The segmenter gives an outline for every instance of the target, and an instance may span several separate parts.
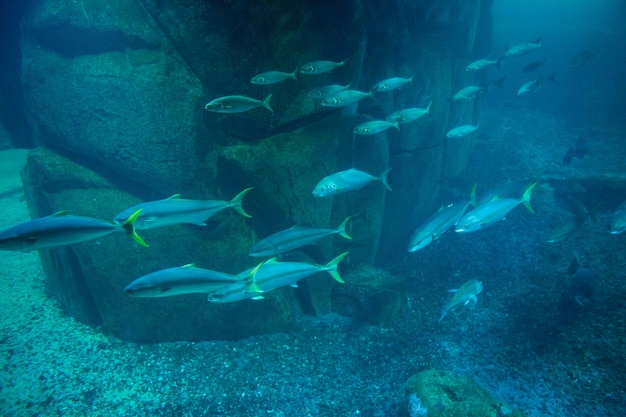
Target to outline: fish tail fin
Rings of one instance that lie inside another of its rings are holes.
[[[388,175],[389,173],[392,169],[392,167],[389,167],[381,174],[380,179],[387,190],[392,191],[392,190],[388,183]]]
[[[263,99],[262,106],[264,107],[273,113],[275,113],[270,105],[270,100],[273,94],[274,93],[270,93],[264,101]]]
[[[532,213],[536,213],[535,212],[530,204],[530,199],[531,193],[534,188],[537,184],[536,182],[535,182],[528,187],[524,193],[522,197],[522,202],[527,209]]]
[[[264,292],[256,283],[256,275],[258,271],[265,262],[261,262],[249,273],[247,277],[244,278],[244,282],[246,285],[246,291],[249,292],[257,292],[259,293]]]
[[[500,79],[493,83],[493,84],[497,86],[498,88],[503,89],[503,83],[506,77],[507,76],[502,76]]]
[[[331,276],[334,279],[338,282],[343,284],[345,282],[340,275],[338,271],[338,265],[350,252],[344,252],[336,257],[327,264],[323,266],[323,270],[327,271]]]
[[[337,229],[337,233],[344,238],[352,241],[352,237],[346,232],[346,226],[349,221],[351,218],[349,215],[340,225]]]
[[[244,197],[252,188],[246,188],[231,200],[230,202],[233,208],[240,214],[247,218],[251,218],[252,216],[245,212],[245,211],[242,206],[242,201]]]
[[[478,203],[476,199],[476,193],[477,183],[474,183],[474,184],[471,190],[470,197],[470,204],[475,207],[478,207]]]
[[[502,62],[505,57],[503,56],[497,60],[496,64],[495,64],[498,69],[500,69],[501,62]]]
[[[138,235],[134,226],[135,223],[140,214],[143,209],[139,209],[130,216],[128,218],[122,225],[123,228],[129,236],[139,244],[145,247],[149,247],[142,237]]]
[[[339,66],[346,66],[344,65],[348,62],[349,58],[347,58],[339,62]]]
[[[290,74],[291,78],[292,78],[297,81],[298,81],[297,75],[298,71],[298,70],[297,66],[296,69]]]
[[[393,122],[393,127],[394,127],[398,130],[400,131],[401,129],[400,130],[399,122],[395,122],[394,124]]]
[[[540,36],[540,37],[536,39],[533,43],[537,44],[541,44],[541,43],[543,36]]]
[[[432,100],[431,100],[428,105],[426,109],[426,114],[430,114],[431,104],[432,106]]]

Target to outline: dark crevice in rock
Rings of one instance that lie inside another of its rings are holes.
[[[84,29],[65,24],[51,25],[41,28],[37,34],[37,40],[40,45],[45,48],[55,52],[66,58],[73,58],[86,55],[96,55],[109,52],[119,51],[123,51],[128,48],[133,49],[157,49],[158,46],[136,36],[130,36],[118,31],[111,31],[101,32]]]

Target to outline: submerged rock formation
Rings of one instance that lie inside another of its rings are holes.
[[[127,206],[180,193],[186,198],[228,200],[244,188],[254,187],[244,204],[253,217],[250,221],[230,212],[211,221],[210,227],[174,226],[144,233],[152,247],[141,248],[122,236],[110,236],[100,242],[41,252],[51,289],[67,310],[84,321],[103,325],[115,335],[131,340],[146,341],[234,338],[260,332],[283,330],[296,323],[303,305],[289,287],[270,293],[262,303],[242,302],[231,305],[208,305],[202,295],[140,300],[125,296],[121,290],[132,280],[153,270],[193,263],[211,269],[236,273],[256,263],[246,253],[253,241],[296,223],[319,227],[335,227],[350,214],[352,242],[335,239],[302,251],[313,262],[324,263],[346,249],[351,251],[347,264],[382,263],[404,248],[411,231],[438,206],[442,179],[461,175],[472,143],[449,145],[444,137],[451,123],[471,121],[478,108],[472,103],[451,106],[449,99],[456,90],[471,82],[462,57],[473,53],[479,19],[488,18],[490,2],[438,2],[402,1],[391,4],[356,0],[334,4],[314,2],[176,2],[145,0],[137,2],[44,0],[34,9],[22,25],[22,78],[25,109],[38,150],[33,151],[24,175],[33,216],[43,216],[62,209],[74,214],[110,219]],[[376,82],[392,76],[413,77],[413,84],[339,110],[324,108],[306,93],[316,86],[337,83],[368,92]],[[394,192],[386,192],[380,183],[332,198],[316,198],[310,193],[317,182],[331,173],[354,167],[378,176],[391,165],[390,183]],[[432,99],[430,114],[397,130],[370,136],[353,136],[352,127],[367,120],[380,119],[402,107],[426,107]],[[306,75],[268,87],[249,83],[253,75],[268,70],[292,71],[304,63],[318,59],[345,60],[347,64],[329,74]],[[262,99],[271,94],[272,113],[262,108],[235,115],[205,112],[203,104],[217,97],[237,94]],[[330,291],[314,291],[311,313],[328,312]],[[336,284],[322,275],[313,279],[329,286]],[[391,305],[403,297],[394,294]],[[377,294],[375,287],[363,292]]]

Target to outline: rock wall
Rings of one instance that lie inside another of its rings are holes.
[[[409,233],[439,205],[441,178],[461,175],[471,144],[450,148],[444,140],[449,124],[461,119],[469,122],[477,110],[474,103],[452,108],[448,98],[472,79],[463,71],[473,18],[481,3],[437,2],[433,8],[421,2],[401,1],[391,5],[368,0],[340,2],[209,2],[66,0],[43,0],[22,24],[22,87],[27,117],[39,149],[33,151],[23,175],[34,218],[63,209],[73,214],[109,219],[130,205],[179,193],[186,198],[229,200],[245,187],[254,187],[243,203],[254,218],[247,220],[232,211],[212,220],[209,227],[177,226],[146,231],[151,248],[140,248],[122,235],[42,253],[49,288],[71,314],[129,340],[148,341],[235,338],[261,332],[284,330],[296,324],[302,309],[302,297],[288,288],[271,293],[263,303],[241,302],[230,305],[207,305],[204,296],[139,299],[126,297],[121,290],[135,278],[158,269],[193,263],[206,268],[236,273],[256,263],[246,252],[255,240],[297,223],[320,227],[335,227],[350,214],[352,242],[337,237],[299,255],[322,264],[346,249],[352,253],[345,264],[382,263],[404,249]],[[352,84],[352,88],[368,91],[379,80],[393,76],[415,77],[413,84],[342,110],[328,111],[306,95],[312,87],[331,83]],[[378,176],[389,166],[393,167],[389,181],[394,192],[386,192],[380,183],[333,198],[314,198],[310,191],[324,176],[353,166]],[[397,131],[356,138],[351,129],[362,121],[381,118],[401,107],[425,106],[432,100],[431,114]],[[332,73],[289,80],[272,87],[250,84],[251,76],[266,70],[291,71],[305,62],[317,59],[347,60],[347,64]],[[273,114],[262,108],[239,114],[206,113],[204,103],[224,95],[240,94],[261,99],[272,93]],[[324,275],[316,278],[307,313],[322,314],[330,311],[334,282]],[[368,279],[367,297],[376,292]],[[384,320],[370,317],[371,322],[389,322],[388,311]],[[394,293],[393,306],[402,297]],[[336,304],[347,297],[334,297]]]

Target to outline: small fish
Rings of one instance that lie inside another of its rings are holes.
[[[464,102],[470,101],[487,94],[487,88],[479,86],[471,85],[463,88],[453,95],[452,101],[455,102],[466,101]]]
[[[474,185],[470,196],[470,200],[461,202],[453,203],[446,206],[442,206],[437,212],[426,220],[423,224],[419,226],[411,236],[407,248],[408,252],[414,252],[425,247],[444,233],[456,224],[465,212],[467,208],[470,204],[476,206],[475,194],[476,190],[476,185]]]
[[[332,96],[336,94],[341,91],[349,89],[352,83],[350,83],[344,86],[336,84],[328,85],[320,87],[313,89],[307,93],[308,97],[321,100],[327,97]]]
[[[283,72],[279,71],[274,71],[264,72],[257,75],[252,78],[250,82],[253,84],[262,85],[270,85],[278,83],[283,81],[287,79],[293,79],[297,81],[297,68],[294,72],[290,73]]]
[[[520,95],[528,93],[534,93],[538,91],[544,85],[546,81],[554,82],[556,74],[556,72],[548,77],[540,77],[537,79],[529,81],[523,84],[518,90],[517,95]]]
[[[445,316],[446,316],[447,312],[456,306],[463,304],[463,305],[467,305],[470,301],[476,304],[478,300],[476,296],[483,291],[483,287],[482,282],[475,280],[470,280],[465,283],[458,289],[450,290],[450,292],[454,292],[454,295],[452,299],[443,309],[439,321],[442,321]]]
[[[269,235],[252,246],[249,252],[249,256],[255,257],[276,256],[289,251],[308,245],[315,244],[323,238],[337,234],[350,241],[352,238],[346,231],[346,226],[351,217],[347,217],[336,229],[312,228],[314,227],[297,226]]]
[[[369,184],[376,181],[381,181],[386,189],[392,191],[387,182],[387,177],[392,168],[388,168],[378,177],[373,176],[365,172],[353,168],[348,170],[338,172],[324,178],[317,184],[312,193],[316,197],[325,197],[360,189]]]
[[[29,252],[30,251],[55,248],[98,239],[116,232],[125,231],[138,243],[143,246],[148,246],[136,232],[134,225],[140,214],[141,208],[129,214],[122,224],[118,224],[87,217],[67,215],[64,211],[45,217],[39,218],[16,225],[0,232],[0,250]]]
[[[253,274],[249,276],[241,276],[194,267],[193,263],[179,267],[163,269],[140,277],[127,286],[123,291],[128,295],[136,297],[154,298],[197,293],[210,293],[235,284],[242,285],[248,292],[263,292],[256,285]]]
[[[343,67],[348,59],[338,62],[323,60],[310,62],[303,65],[299,68],[299,73],[310,75],[326,73],[330,72],[339,67]]]
[[[614,234],[620,234],[626,231],[626,201],[623,201],[612,214],[610,219],[609,228],[609,233]]]
[[[371,91],[378,92],[386,92],[401,88],[403,86],[409,83],[413,83],[413,77],[409,78],[394,77],[392,78],[386,79],[375,84]]]
[[[174,195],[167,199],[152,201],[138,204],[123,211],[114,217],[115,223],[124,223],[129,215],[141,209],[141,211],[136,220],[135,227],[138,229],[152,229],[177,224],[192,224],[202,226],[206,226],[206,222],[210,217],[227,208],[232,208],[245,217],[252,217],[242,208],[242,201],[244,197],[253,188],[246,188],[230,201],[212,200],[197,200],[181,199],[179,194]]]
[[[263,107],[272,112],[273,114],[273,110],[270,105],[270,100],[273,94],[269,94],[266,99],[262,101],[240,95],[232,96],[227,96],[215,99],[205,105],[205,110],[220,113],[238,113],[247,111],[259,107]]]
[[[501,58],[497,60],[483,59],[481,59],[474,61],[467,66],[465,70],[473,72],[482,70],[490,66],[495,66],[500,69],[500,65],[503,58]]]
[[[505,56],[509,57],[512,56],[516,56],[526,54],[532,51],[541,47],[541,43],[542,37],[540,37],[533,42],[527,42],[520,44],[514,46],[510,48],[505,52]]]
[[[596,59],[597,55],[597,51],[590,49],[585,49],[576,54],[569,62],[569,67],[574,68],[578,68],[586,65],[592,62]]]
[[[387,130],[393,127],[400,131],[398,122],[393,122],[378,120],[373,120],[358,125],[353,129],[353,133],[359,135],[373,135]]]
[[[386,117],[386,121],[391,122],[395,122],[401,124],[409,123],[414,121],[427,114],[429,114],[432,102],[432,99],[426,108],[409,108],[398,111],[393,113]]]
[[[525,73],[533,72],[535,71],[544,65],[545,61],[545,59],[543,60],[538,60],[531,63],[527,65],[522,68],[522,72]]]
[[[529,211],[534,212],[530,204],[530,196],[532,191],[537,184],[533,182],[525,191],[522,197],[518,199],[507,198],[495,199],[480,205],[467,213],[460,219],[455,228],[455,232],[463,232],[463,233],[476,231],[492,225],[502,219],[511,211],[520,204],[524,204]]]
[[[367,93],[362,91],[354,90],[346,89],[348,90],[343,90],[336,93],[323,99],[320,104],[327,107],[343,107],[360,101],[366,98],[374,98],[372,92]]]
[[[447,132],[446,137],[451,138],[459,138],[467,136],[471,134],[477,130],[480,124],[480,123],[475,126],[471,125],[462,125],[454,128]]]
[[[280,262],[273,258],[261,264],[254,273],[249,270],[244,271],[239,275],[248,276],[254,274],[255,284],[264,292],[268,292],[274,289],[286,286],[296,286],[297,282],[319,272],[326,272],[330,274],[333,279],[340,283],[345,283],[338,271],[338,265],[348,254],[348,252],[344,252],[325,265],[320,265],[302,262]],[[263,299],[257,292],[250,292],[243,284],[235,284],[211,293],[208,296],[208,301],[214,303],[225,303],[234,302],[246,299]]]

